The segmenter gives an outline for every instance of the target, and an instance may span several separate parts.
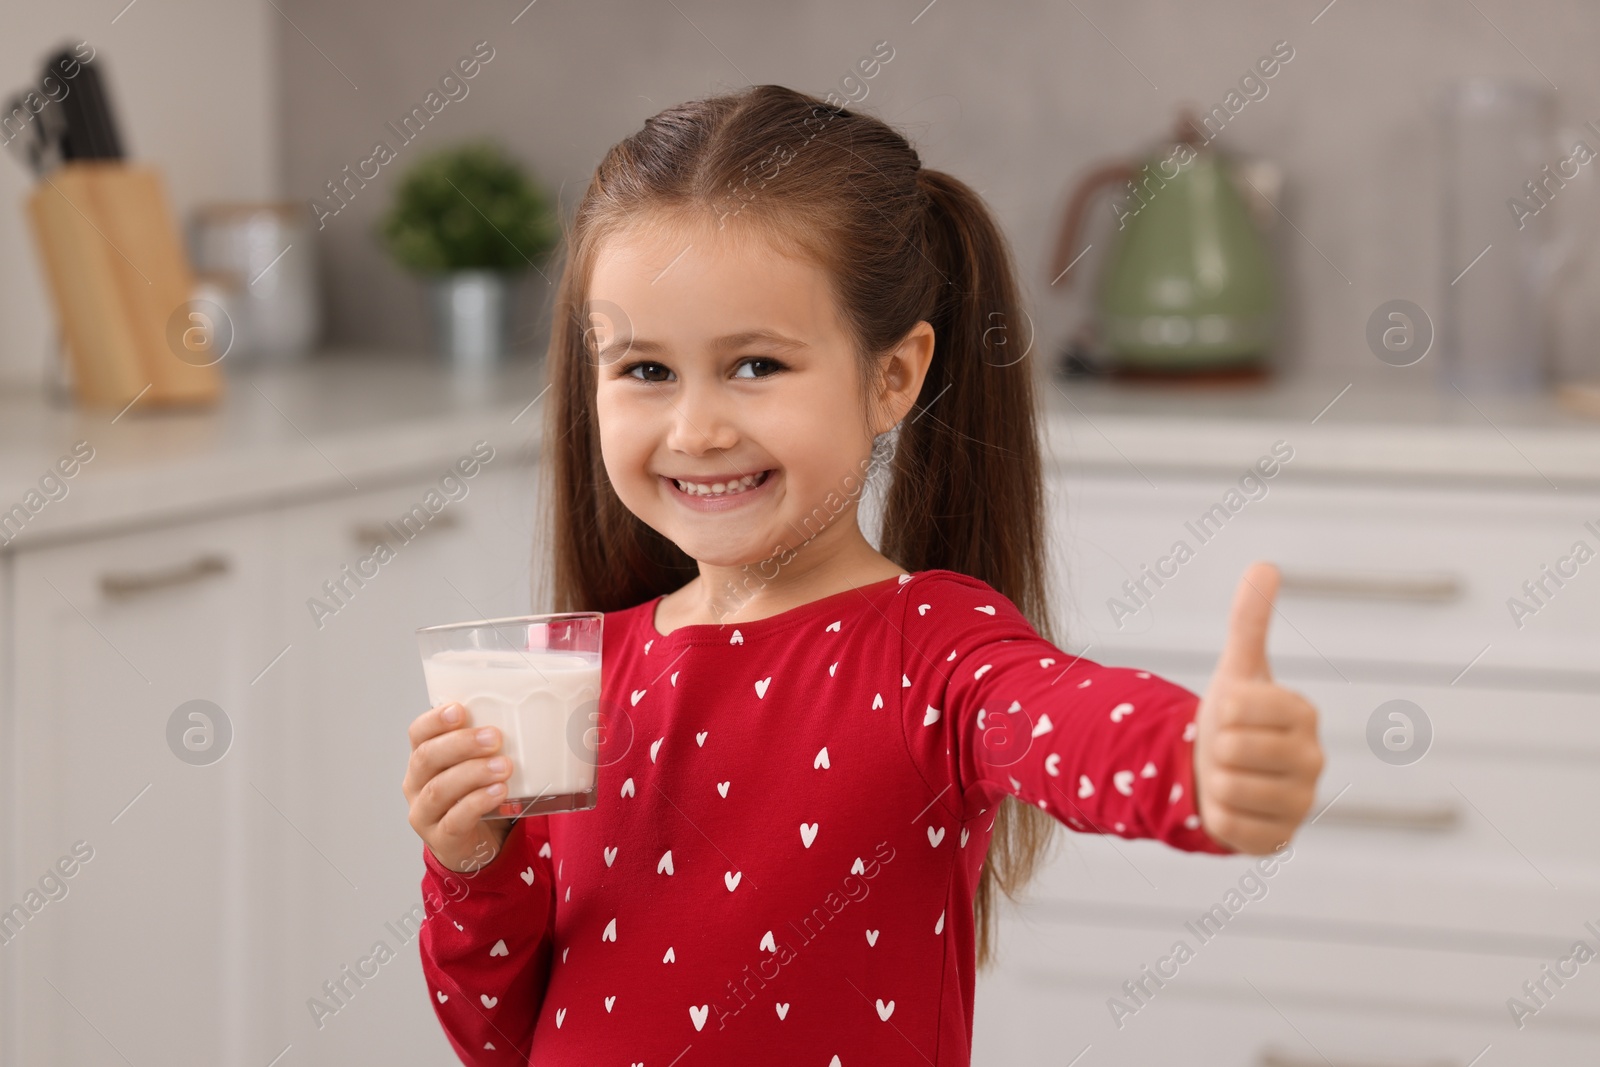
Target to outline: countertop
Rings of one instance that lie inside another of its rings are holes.
[[[543,363],[522,357],[474,382],[454,379],[437,359],[420,352],[328,351],[298,362],[231,367],[219,406],[199,411],[143,410],[137,403],[120,413],[79,411],[36,390],[0,390],[0,509],[9,513],[80,440],[95,450],[92,457],[1,551],[13,551],[132,526],[237,510],[294,498],[347,494],[442,470],[480,440],[527,460],[537,457],[544,385]],[[1600,489],[1600,420],[1570,414],[1547,396],[1520,400],[1467,396],[1456,390],[1303,378],[1250,386],[1177,387],[1050,379],[1040,388],[1044,443],[1056,469],[1132,476],[1238,474],[1281,439],[1294,446],[1296,478],[1567,491]]]

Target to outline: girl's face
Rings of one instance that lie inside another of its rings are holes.
[[[853,514],[875,435],[894,423],[872,424],[861,406],[857,357],[836,312],[826,276],[814,265],[777,253],[763,243],[710,224],[700,227],[634,228],[605,243],[596,261],[589,294],[591,306],[610,310],[591,321],[598,361],[597,408],[604,465],[618,497],[631,512],[702,564],[730,567],[763,561],[841,521],[858,537]]]

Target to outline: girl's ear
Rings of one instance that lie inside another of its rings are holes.
[[[874,399],[882,422],[873,427],[874,435],[885,432],[901,421],[915,404],[931,361],[935,346],[935,332],[927,321],[918,321],[895,348],[881,359],[877,394]]]

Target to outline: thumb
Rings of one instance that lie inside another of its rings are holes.
[[[1267,659],[1266,646],[1275,597],[1279,586],[1280,576],[1275,564],[1258,560],[1247,568],[1237,588],[1231,611],[1227,637],[1214,674],[1219,677],[1251,678],[1271,681],[1271,675]]]

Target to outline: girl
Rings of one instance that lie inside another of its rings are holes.
[[[773,1061],[831,1067],[908,1063],[965,1066],[970,1056],[975,964],[990,960],[996,886],[1010,896],[1028,880],[1055,827],[1160,840],[1186,851],[1264,853],[1285,842],[1308,810],[1322,762],[1312,706],[1270,681],[1264,647],[1277,571],[1258,563],[1241,583],[1224,654],[1205,699],[1149,673],[1076,659],[1048,639],[1040,458],[1029,364],[1007,355],[1003,332],[1021,318],[1007,244],[978,195],[952,176],[923,168],[912,146],[879,120],[766,84],[664,110],[605,155],[576,213],[556,306],[543,467],[551,474],[555,609],[605,611],[598,805],[586,812],[479,821],[500,803],[508,771],[495,730],[475,731],[459,705],[433,707],[414,721],[404,789],[423,848],[425,899],[437,903],[419,938],[430,1000],[459,1057],[467,1064],[742,1064]],[[880,548],[868,543],[856,520],[862,483],[889,466]]]

